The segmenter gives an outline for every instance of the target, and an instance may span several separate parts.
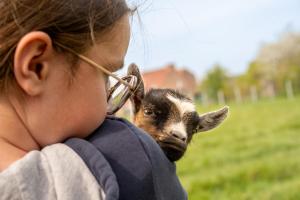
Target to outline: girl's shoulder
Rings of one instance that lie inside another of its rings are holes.
[[[22,158],[14,163],[0,174],[0,189],[1,199],[80,199],[101,199],[101,190],[99,185],[96,180],[82,160],[71,148],[63,144],[56,144],[45,147],[42,151],[31,151]]]

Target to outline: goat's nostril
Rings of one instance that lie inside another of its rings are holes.
[[[181,136],[183,135],[179,132],[177,131],[172,131],[171,134],[172,136],[181,140],[184,142],[186,142],[187,138],[185,136]]]

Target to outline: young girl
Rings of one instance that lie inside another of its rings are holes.
[[[108,193],[99,182],[83,160],[73,149],[61,143],[68,138],[85,138],[104,122],[107,111],[107,85],[108,75],[122,67],[130,38],[129,16],[131,11],[123,0],[0,0],[0,172],[0,199],[102,199]],[[119,80],[127,87],[132,87],[129,83]]]

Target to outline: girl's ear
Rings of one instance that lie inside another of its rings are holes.
[[[54,52],[51,39],[47,34],[43,32],[35,31],[27,34],[21,38],[17,45],[14,57],[14,73],[17,84],[22,88],[25,93],[31,96],[37,95],[41,93],[45,84],[44,83],[49,73],[49,60]]]
[[[132,95],[130,99],[132,103],[133,107],[133,113],[135,114],[139,111],[141,107],[142,101],[143,100],[145,95],[144,92],[144,84],[142,78],[142,77],[139,70],[137,65],[133,64],[131,64],[128,69],[127,75],[133,75],[137,77],[138,81],[138,85],[136,90],[134,94]]]
[[[210,112],[204,114],[199,117],[199,123],[198,125],[197,132],[202,132],[210,130],[216,127],[223,122],[223,121],[227,116],[229,109],[229,108],[230,107],[226,106],[216,111]]]

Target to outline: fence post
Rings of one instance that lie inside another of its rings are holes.
[[[251,98],[252,102],[257,102],[258,98],[257,93],[256,86],[251,86],[250,90]]]
[[[294,98],[294,94],[291,80],[287,80],[289,81],[286,81],[285,86],[287,97],[289,99],[293,99]]]
[[[275,85],[273,81],[272,84],[270,86],[270,95],[271,99],[275,99],[276,93],[275,89]]]
[[[225,105],[225,101],[224,92],[221,90],[219,90],[217,96],[218,94],[218,101],[219,105]]]
[[[207,106],[209,104],[208,99],[208,97],[206,93],[202,93],[201,97],[201,101],[203,106]]]
[[[234,92],[236,103],[241,103],[242,101],[241,93],[239,88],[237,87],[235,87],[234,90]]]

